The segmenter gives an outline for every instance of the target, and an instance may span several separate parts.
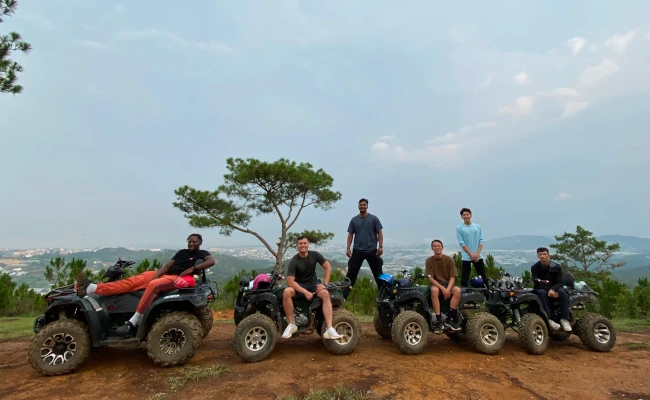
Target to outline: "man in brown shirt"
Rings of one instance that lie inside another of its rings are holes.
[[[434,255],[426,259],[425,264],[425,274],[429,276],[429,280],[431,284],[431,295],[432,303],[436,317],[436,322],[434,328],[434,333],[442,333],[442,328],[440,299],[441,295],[446,301],[450,301],[450,309],[448,322],[448,326],[453,330],[461,330],[457,316],[457,310],[460,300],[461,292],[459,287],[454,286],[455,280],[458,275],[453,259],[449,256],[442,254],[443,246],[442,242],[436,239],[432,241],[431,245]]]

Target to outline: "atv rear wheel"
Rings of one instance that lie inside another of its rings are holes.
[[[91,347],[91,341],[86,325],[76,319],[61,319],[53,322],[43,327],[34,337],[30,345],[29,356],[32,367],[46,376],[54,376],[67,374],[73,371],[86,360],[90,353]]]
[[[414,355],[422,353],[428,345],[428,339],[429,327],[424,317],[417,312],[408,310],[401,313],[394,319],[391,331],[392,340],[403,354],[410,355]]]
[[[238,325],[235,331],[234,338],[234,347],[237,354],[246,362],[257,362],[267,358],[274,349],[277,339],[277,330],[274,321],[269,317],[263,314],[256,313],[244,318]]]
[[[385,327],[380,318],[378,310],[377,312],[376,310],[373,321],[374,328],[378,335],[383,339],[391,339],[391,331],[390,329]]]
[[[333,311],[332,324],[333,327],[343,338],[337,340],[322,338],[325,348],[331,353],[337,355],[345,355],[353,352],[361,337],[361,333],[360,324],[355,314],[345,309],[338,309]],[[321,337],[322,337],[327,328],[325,323],[323,323],[321,329]]]
[[[491,355],[498,353],[505,343],[505,329],[497,317],[489,313],[483,312],[479,312],[466,319],[466,324],[465,333],[470,342],[475,348],[480,353]]]
[[[519,331],[520,342],[525,351],[530,354],[537,355],[543,354],[547,348],[549,340],[549,335],[547,325],[543,318],[537,314],[531,312],[523,315],[520,320]]]
[[[197,315],[196,315],[200,322],[202,326],[202,336],[203,338],[207,337],[213,326],[214,322],[214,317],[212,311],[207,305],[198,309]]]
[[[163,315],[153,324],[147,336],[146,344],[149,358],[153,360],[155,364],[161,367],[169,367],[182,365],[195,355],[202,342],[203,327],[199,321],[193,314],[186,312],[173,312]]]
[[[610,320],[602,315],[594,313],[588,313],[581,316],[577,321],[575,325],[578,336],[583,344],[592,351],[601,352],[605,352],[609,351],[614,347],[616,340],[616,332]]]

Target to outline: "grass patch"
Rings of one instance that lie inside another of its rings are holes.
[[[34,317],[4,317],[0,319],[0,340],[21,338],[25,338],[33,336],[33,331]]]
[[[331,389],[310,390],[308,394],[302,397],[286,396],[279,396],[275,398],[278,400],[360,400],[369,398],[361,391],[357,391],[341,385]]]
[[[646,343],[628,343],[624,345],[628,350],[633,350],[631,351],[639,350],[650,351],[650,344]]]
[[[197,381],[206,378],[215,378],[221,375],[222,373],[230,371],[230,367],[218,364],[207,367],[195,366],[188,366],[183,368],[178,371],[179,375],[170,377],[168,383],[171,390],[174,391],[181,388],[189,381]]]
[[[650,320],[644,319],[613,319],[612,322],[617,331],[633,333],[646,333],[650,332]]]
[[[147,397],[146,400],[165,400],[166,396],[166,394],[164,393],[158,393]]]
[[[372,323],[374,320],[374,315],[357,315],[357,317],[361,323]]]

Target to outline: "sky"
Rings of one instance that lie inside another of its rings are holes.
[[[360,197],[369,198],[369,212],[378,216],[384,227],[385,251],[393,244],[426,243],[437,237],[453,243],[461,207],[470,207],[487,240],[516,234],[559,235],[580,225],[598,235],[617,234],[650,237],[650,113],[650,1],[511,1],[466,3],[418,0],[402,3],[381,0],[337,1],[202,1],[181,7],[170,1],[22,0],[15,15],[4,18],[0,32],[17,31],[34,47],[30,54],[13,56],[24,68],[17,82],[25,87],[21,95],[0,94],[0,248],[144,246],[182,248],[189,233],[202,232],[206,248],[260,243],[253,236],[238,232],[227,238],[216,229],[194,229],[173,205],[175,189],[186,184],[199,189],[214,189],[223,182],[227,157],[256,158],[271,161],[284,157],[328,171],[342,197],[332,210],[305,209],[294,230],[317,229],[336,233],[333,243],[343,243]],[[274,241],[279,235],[279,219],[272,215],[255,218],[249,228]]]

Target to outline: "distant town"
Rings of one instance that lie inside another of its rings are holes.
[[[19,283],[25,282],[32,288],[41,292],[49,289],[44,277],[44,271],[50,260],[60,256],[69,261],[74,257],[85,260],[89,269],[97,271],[112,265],[120,258],[138,262],[147,259],[164,263],[175,253],[176,249],[123,247],[119,248],[50,248],[16,249],[0,248],[0,273],[6,273],[15,281]],[[547,246],[554,241],[551,237],[521,235],[486,241],[483,254],[493,254],[497,265],[511,273],[520,275],[537,261],[535,249],[543,245]],[[270,268],[276,260],[262,244],[255,246],[219,247],[206,248],[218,259],[216,269],[212,268],[209,274],[215,273],[219,274],[219,279],[227,279],[224,274],[237,272],[241,269],[259,269]],[[621,250],[614,258],[626,260],[626,265],[620,269],[621,278],[632,283],[638,276],[650,275],[650,239],[620,236],[613,237],[621,246]],[[394,273],[406,268],[424,265],[424,261],[433,253],[427,244],[387,246],[383,255],[384,263],[384,272]],[[320,251],[326,258],[337,261],[339,266],[347,264],[346,247],[344,243],[333,243],[320,246],[311,246],[312,250]],[[449,256],[461,250],[457,244],[447,244],[444,251]],[[285,259],[292,257],[296,252],[295,248],[290,248],[285,255]],[[368,267],[364,264],[362,270]]]

